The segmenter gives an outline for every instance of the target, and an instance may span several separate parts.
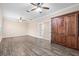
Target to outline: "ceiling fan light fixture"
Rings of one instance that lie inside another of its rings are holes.
[[[23,22],[22,19],[22,17],[20,17],[19,22]]]
[[[38,12],[42,12],[42,9],[40,7],[35,10]]]

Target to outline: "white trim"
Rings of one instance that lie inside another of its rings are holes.
[[[27,35],[32,36],[38,38],[45,39],[41,36],[33,35],[34,34],[29,34]]]
[[[27,35],[31,36],[42,39],[49,40],[45,38],[44,37],[31,34],[29,34]]]
[[[8,36],[11,34],[8,35],[9,34],[3,35],[2,39],[3,38],[7,38],[12,37],[24,36],[27,36],[27,34],[16,35]]]

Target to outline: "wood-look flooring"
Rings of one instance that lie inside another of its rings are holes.
[[[71,49],[60,45],[54,44],[51,45],[49,41],[47,40],[36,38],[29,36],[19,36],[21,37],[17,37],[5,38],[1,41],[0,46],[0,55],[3,56],[79,56],[79,51],[77,50]]]

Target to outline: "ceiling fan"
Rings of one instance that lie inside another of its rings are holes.
[[[24,20],[21,16],[18,21],[19,22],[23,22],[27,20]]]
[[[27,10],[27,12],[29,12],[39,9],[40,14],[42,12],[41,9],[44,9],[49,10],[49,7],[45,7],[45,5],[43,8],[42,4],[43,6],[43,3],[29,3],[34,6],[36,7],[30,10]]]
[[[19,17],[18,22],[21,23],[25,21],[28,21],[26,20],[24,20],[23,17]],[[31,19],[30,19],[29,20],[33,20]]]

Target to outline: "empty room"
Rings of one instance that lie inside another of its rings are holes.
[[[79,3],[0,3],[0,56],[79,56]]]

